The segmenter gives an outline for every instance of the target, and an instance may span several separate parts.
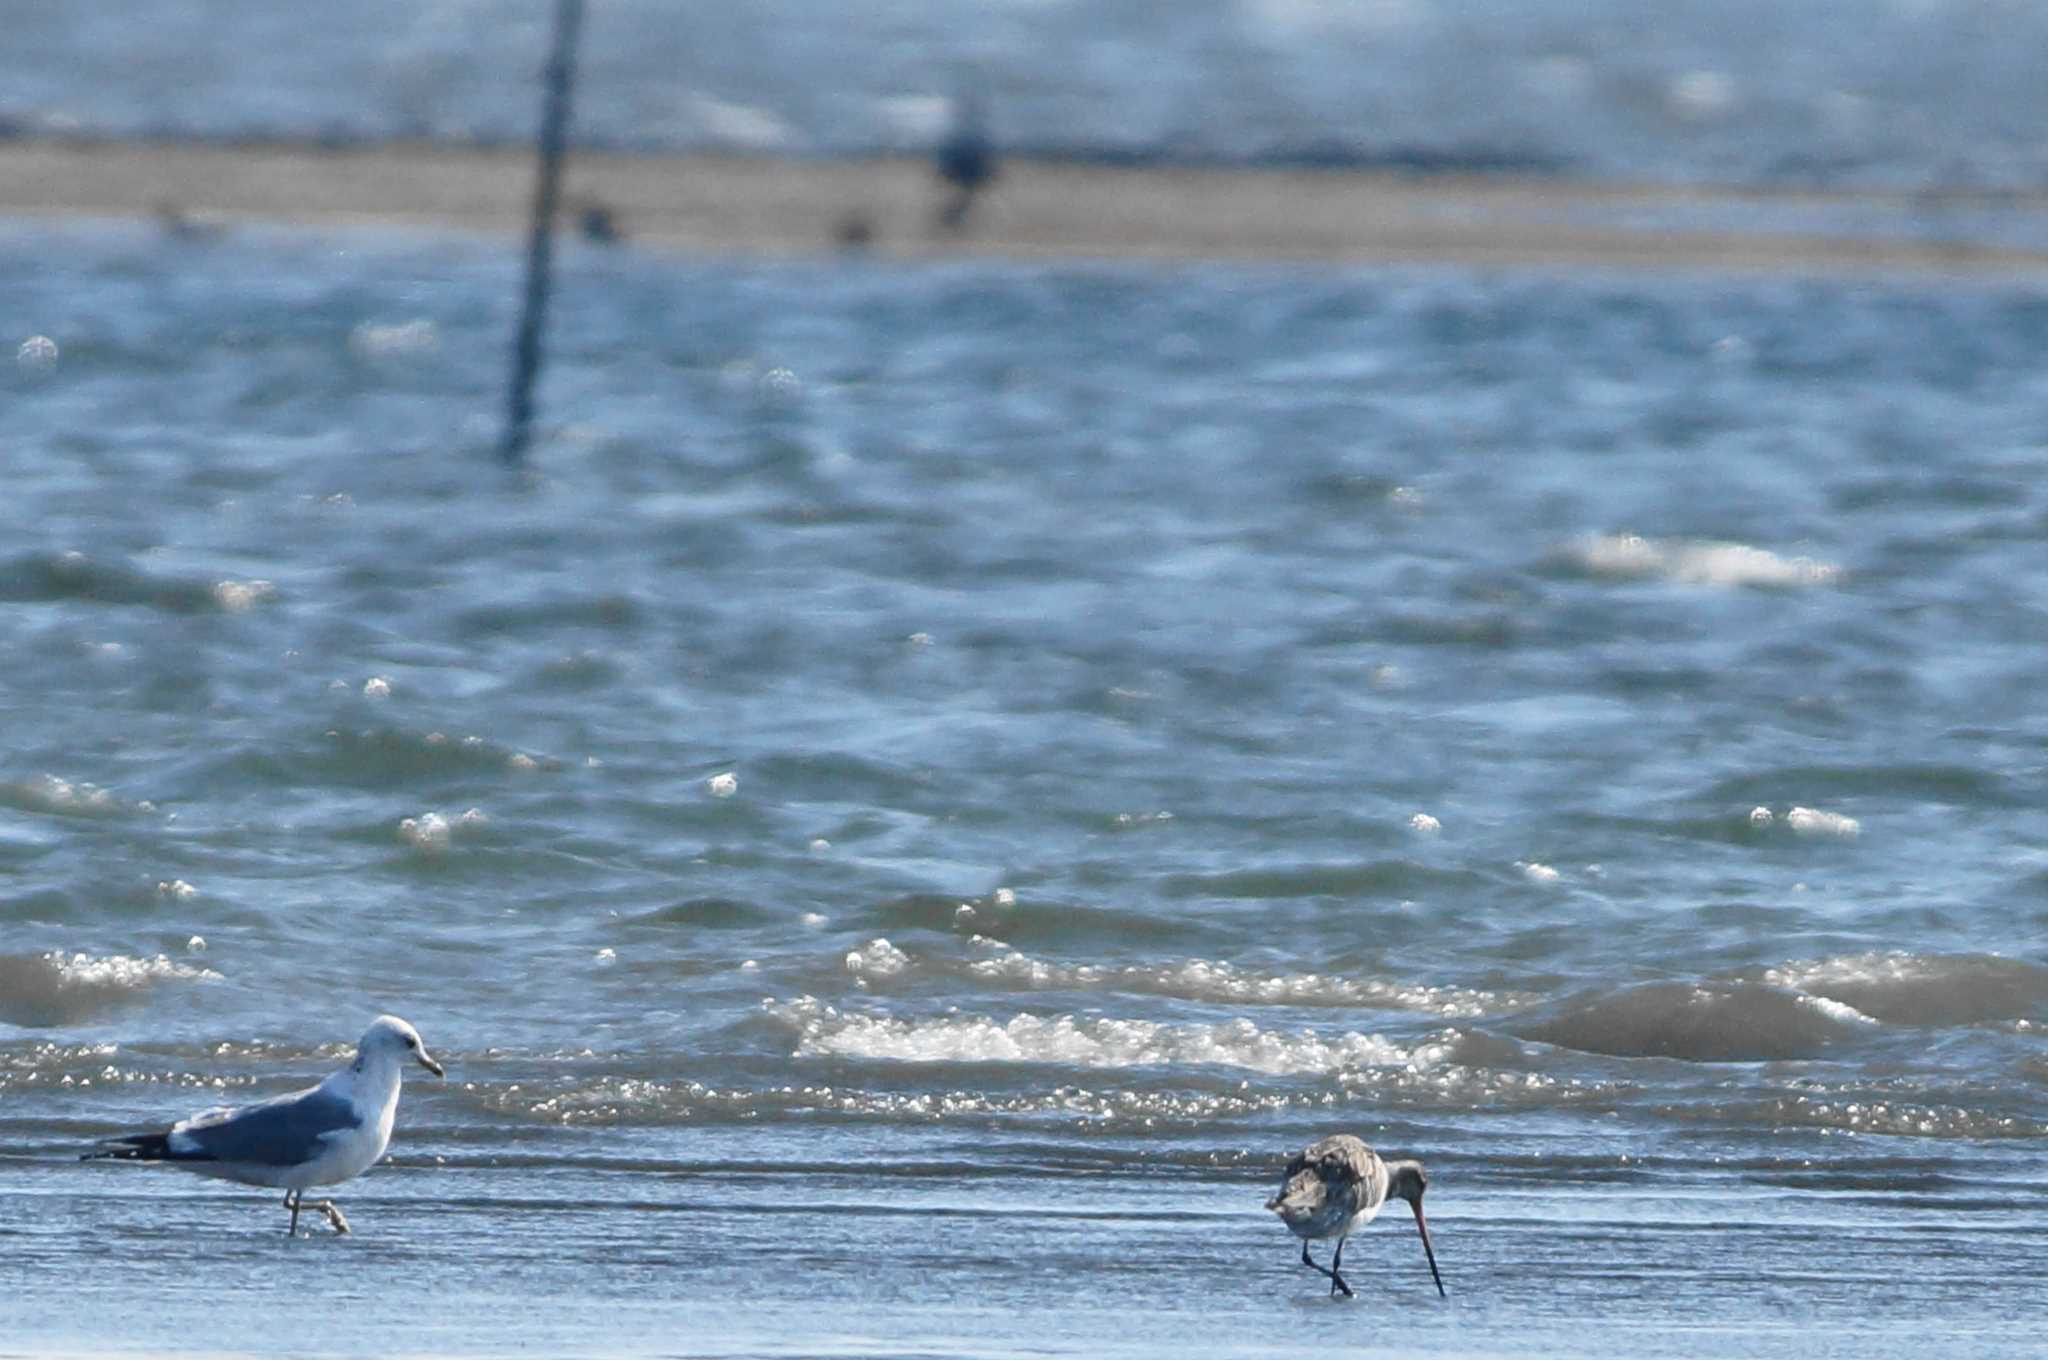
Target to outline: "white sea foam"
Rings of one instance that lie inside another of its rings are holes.
[[[1417,812],[1409,820],[1408,824],[1411,830],[1420,835],[1435,835],[1441,832],[1441,822],[1436,816],[1422,812]]]
[[[1271,974],[1242,970],[1227,962],[1193,959],[1166,964],[1113,967],[1085,964],[1063,964],[1033,957],[987,937],[975,936],[972,943],[992,955],[966,963],[969,974],[985,981],[1040,990],[1104,990],[1164,996],[1191,1000],[1263,1005],[1371,1007],[1451,1017],[1473,1017],[1517,1008],[1530,998],[1469,989],[1404,984],[1381,979],[1311,973]]]
[[[1420,1060],[1417,1050],[1400,1047],[1375,1034],[1266,1030],[1243,1018],[1216,1024],[1170,1024],[1095,1016],[1019,1014],[1006,1020],[957,1014],[913,1020],[839,1009],[810,996],[768,1005],[770,1012],[797,1030],[796,1055],[802,1057],[836,1057],[921,1063],[1020,1063],[1109,1068],[1186,1064],[1234,1066],[1273,1075],[1334,1072],[1373,1066],[1405,1066]]]
[[[406,322],[392,323],[362,322],[353,329],[349,338],[350,347],[359,357],[370,359],[396,359],[417,358],[432,354],[440,349],[440,336],[435,323],[430,319],[418,318]]]
[[[763,106],[723,101],[702,93],[690,96],[689,106],[701,129],[712,141],[756,151],[785,147],[793,142],[795,134],[790,124]]]
[[[1932,974],[1931,959],[1901,952],[1870,952],[1821,960],[1789,963],[1767,970],[1764,979],[1774,985],[1801,990],[1822,989],[1832,986],[1863,986],[1924,980]]]
[[[911,960],[907,954],[884,938],[876,938],[861,948],[847,953],[844,962],[846,970],[851,973],[868,977],[885,978],[900,974],[910,966]]]
[[[39,375],[49,372],[57,366],[60,356],[60,346],[46,335],[37,334],[29,337],[20,343],[16,351],[16,361],[19,368],[26,372]]]
[[[459,835],[468,836],[488,825],[489,817],[479,809],[472,808],[453,818],[437,811],[427,811],[418,816],[403,818],[397,826],[397,836],[403,842],[421,851],[436,854],[447,851]]]
[[[119,955],[95,956],[80,952],[67,955],[58,950],[40,956],[64,985],[135,988],[165,979],[218,981],[222,976],[212,970],[175,961],[162,954],[144,958]]]
[[[1561,875],[1554,867],[1538,862],[1519,862],[1515,865],[1529,881],[1544,884],[1554,884],[1560,880]]]
[[[247,581],[221,580],[212,587],[212,597],[221,608],[234,613],[245,612],[274,597],[278,591],[273,583],[263,579],[252,579]]]
[[[127,803],[109,790],[88,782],[68,780],[46,772],[30,780],[0,783],[0,802],[25,811],[76,816],[106,817],[155,812],[155,806],[148,802]]]
[[[446,850],[452,842],[452,825],[443,814],[429,811],[416,818],[410,817],[401,820],[397,828],[400,839],[419,849],[436,852]]]
[[[46,1041],[29,1044],[11,1044],[0,1050],[0,1073],[42,1073],[81,1063],[99,1064],[119,1051],[116,1044],[109,1042],[82,1044],[60,1044]],[[0,1089],[4,1089],[4,1082],[0,1082]]]
[[[913,145],[934,144],[945,133],[953,115],[953,101],[945,96],[924,94],[902,94],[878,98],[875,102],[876,110],[898,136]]]
[[[1857,819],[1841,814],[1804,807],[1794,807],[1786,815],[1785,822],[1794,832],[1803,836],[1853,838],[1860,834],[1861,826]]]
[[[165,980],[213,982],[222,979],[219,973],[197,965],[174,961],[162,953],[148,958],[119,955],[97,956],[79,952],[54,951],[38,955],[0,955],[0,1020],[19,1025],[46,1026],[82,1023],[112,1007],[134,1000],[156,984]]]
[[[1672,112],[1690,121],[1715,121],[1731,113],[1739,102],[1739,89],[1733,78],[1725,72],[1709,69],[1695,69],[1674,77],[1667,88],[1667,102]]]
[[[1567,558],[1592,575],[1621,579],[1663,578],[1683,583],[1732,587],[1800,588],[1835,585],[1842,575],[1838,565],[1808,557],[1784,557],[1768,550],[1738,543],[1686,540],[1660,540],[1625,534],[1586,536],[1566,550]]]
[[[2048,966],[1991,954],[1923,955],[1900,952],[1870,952],[1781,965],[1764,973],[1764,981],[1849,1007],[1882,1021],[1927,1026],[1984,1024],[2035,1017],[2048,1003]]]
[[[711,796],[722,799],[732,797],[738,792],[738,781],[735,773],[727,771],[712,775],[705,782],[705,788]]]
[[[1731,366],[1746,364],[1755,357],[1755,345],[1741,335],[1727,335],[1716,340],[1709,346],[1708,356],[1714,363]]]
[[[89,783],[74,783],[45,773],[22,787],[28,795],[43,802],[49,810],[98,812],[117,811],[120,804],[111,791]]]

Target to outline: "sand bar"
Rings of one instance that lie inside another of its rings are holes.
[[[646,248],[711,255],[800,256],[833,252],[856,226],[873,253],[901,257],[1139,258],[1822,271],[2025,273],[2048,270],[2048,249],[1996,243],[1955,225],[1965,214],[1996,211],[2004,238],[2048,242],[2048,197],[1936,198],[1920,195],[1737,192],[1506,176],[1421,176],[1353,170],[1108,165],[1010,158],[959,235],[934,225],[942,189],[924,158],[818,159],[578,151],[569,168],[569,202],[602,202],[628,240]],[[319,227],[390,226],[494,234],[522,230],[534,178],[530,151],[411,143],[356,147],[118,142],[0,142],[0,218],[149,217],[168,204],[200,221],[289,223]]]

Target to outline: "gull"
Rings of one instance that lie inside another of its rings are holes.
[[[350,1232],[346,1219],[332,1201],[301,1202],[305,1189],[341,1183],[362,1173],[383,1157],[391,1138],[401,1083],[401,1063],[412,1059],[440,1078],[446,1070],[427,1053],[415,1028],[404,1020],[388,1015],[377,1018],[364,1033],[352,1062],[312,1087],[245,1106],[208,1109],[162,1130],[107,1139],[80,1160],[110,1159],[169,1163],[199,1175],[286,1190],[284,1205],[292,1213],[287,1235],[294,1235],[301,1208],[323,1213],[338,1233]]]
[[[1332,1282],[1331,1294],[1353,1295],[1339,1271],[1344,1243],[1349,1234],[1373,1219],[1391,1196],[1408,1200],[1413,1212],[1439,1293],[1446,1297],[1421,1203],[1429,1181],[1419,1160],[1383,1160],[1358,1137],[1339,1133],[1311,1144],[1288,1163],[1280,1191],[1265,1206],[1278,1213],[1290,1231],[1303,1240],[1301,1263],[1327,1276]],[[1317,1265],[1309,1255],[1309,1241],[1338,1239],[1330,1268]]]

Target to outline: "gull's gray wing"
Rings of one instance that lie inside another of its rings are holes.
[[[351,1102],[318,1086],[245,1106],[205,1111],[172,1127],[167,1139],[173,1159],[214,1161],[277,1167],[294,1166],[320,1156],[325,1136],[360,1128],[363,1119]]]

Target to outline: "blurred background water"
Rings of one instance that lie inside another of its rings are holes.
[[[505,243],[431,233],[0,222],[7,477],[0,543],[0,1354],[155,1352],[1272,1356],[1315,1345],[1384,1354],[2031,1355],[2043,1321],[2048,725],[2040,705],[2048,288],[2039,280],[1429,268],[677,259],[577,244],[564,255],[532,466],[508,474],[493,456],[517,270]],[[718,11],[594,7],[580,123],[590,140],[825,152],[928,145],[962,69],[987,78],[999,131],[1100,154],[1223,158],[1440,151],[1657,177],[2031,183],[2018,62],[2032,10],[1952,4],[1676,7],[1650,33],[1622,10],[1215,4],[1105,15],[1063,5]],[[0,65],[30,131],[495,138],[529,131],[540,15],[502,3],[298,12],[208,0],[179,7],[19,7]],[[100,1135],[294,1088],[336,1064],[380,1009],[414,1020],[450,1076],[408,1085],[390,1162],[338,1192],[357,1233],[286,1241],[274,1195],[75,1156]],[[1347,1250],[1358,1304],[1333,1304],[1262,1202],[1291,1150],[1338,1129],[1428,1162],[1445,1303],[1398,1211]],[[1884,113],[1834,142],[1812,124],[1838,88]],[[1465,99],[1552,72],[1566,97]]]
[[[767,0],[744,5],[682,6],[659,0],[601,0],[591,6],[577,119],[580,138],[596,145],[822,154],[925,149],[942,133],[951,99],[972,88],[987,95],[992,133],[1013,148],[1122,159],[1378,162],[1422,168],[1508,168],[1666,181],[1990,190],[2039,189],[2048,163],[2039,131],[2048,115],[2036,54],[2048,47],[2048,10],[2007,0],[1675,0],[1650,10],[1623,0],[1188,0],[1101,5],[1065,0],[996,0],[974,5]],[[126,0],[82,6],[9,0],[0,69],[0,118],[17,131],[222,138],[525,140],[533,128],[532,78],[546,45],[547,5],[522,0],[368,0],[310,10],[252,0]]]

